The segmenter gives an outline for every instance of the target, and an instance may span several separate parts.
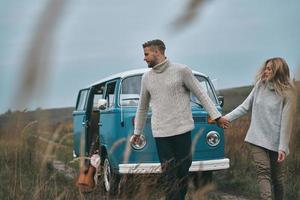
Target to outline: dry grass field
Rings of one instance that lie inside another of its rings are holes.
[[[65,176],[53,167],[53,161],[58,160],[75,169],[78,169],[78,163],[72,161],[72,123],[71,119],[72,108],[61,109],[45,110],[39,109],[35,111],[17,111],[13,112],[9,111],[0,116],[0,199],[142,199],[160,199],[163,191],[156,187],[156,177],[131,177],[127,183],[126,177],[123,181],[125,186],[119,195],[111,196],[107,196],[99,185],[94,192],[87,194],[80,193],[74,184],[74,179]],[[249,199],[258,199],[258,190],[255,178],[255,174],[250,155],[246,145],[243,141],[249,125],[250,118],[249,114],[234,122],[230,128],[225,131],[226,135],[226,155],[231,161],[231,165],[230,169],[217,172],[214,173],[214,183],[204,188],[191,188],[187,199],[203,199],[208,191],[207,199],[221,199],[212,192],[216,190],[228,193],[243,196]],[[296,122],[290,146],[291,152],[286,162],[286,199],[294,200],[300,198],[300,142],[299,138],[300,134],[300,116],[298,111],[295,121]],[[225,105],[224,110],[227,112],[240,103],[250,90],[249,87],[232,90],[220,91],[225,97]],[[238,99],[234,99],[235,94],[240,94]],[[76,178],[76,172],[72,175]]]

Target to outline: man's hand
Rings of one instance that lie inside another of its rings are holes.
[[[140,144],[141,142],[141,140],[140,135],[134,134],[131,138],[130,143],[135,144]]]
[[[227,129],[229,127],[230,123],[228,119],[225,117],[224,116],[220,117],[217,121],[216,119],[217,122],[217,125],[222,128],[225,129]]]
[[[283,162],[285,159],[286,155],[284,151],[280,150],[278,152],[278,160],[276,161],[281,162]]]

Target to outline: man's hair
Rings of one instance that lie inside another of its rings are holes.
[[[159,51],[163,54],[164,54],[166,49],[165,45],[163,41],[158,39],[154,39],[156,40],[151,40],[146,42],[143,44],[143,48],[150,47],[154,47],[158,48]]]

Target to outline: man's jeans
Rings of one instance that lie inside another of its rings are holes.
[[[187,192],[188,182],[188,177],[189,169],[191,165],[192,161],[191,150],[191,132],[186,133],[174,136],[168,137],[155,138],[158,153],[161,165],[162,165],[162,185],[166,192],[166,200],[184,200]]]
[[[266,200],[271,200],[272,198],[272,186],[273,184],[274,198],[276,200],[281,200],[283,199],[284,191],[284,175],[283,164],[278,162],[277,163],[278,153],[249,143],[249,146],[253,156],[254,163],[256,167],[257,178],[259,185],[261,199]]]

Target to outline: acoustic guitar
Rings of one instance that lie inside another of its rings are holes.
[[[83,162],[80,167],[80,172],[78,178],[76,182],[76,186],[78,187],[81,192],[85,193],[90,192],[94,189],[95,185],[95,182],[94,177],[96,172],[96,168],[90,164],[90,161],[86,162],[85,161],[85,160],[80,161]],[[91,157],[92,153],[96,153],[93,150],[95,145],[95,141],[94,141],[91,148],[90,152],[89,157]],[[96,138],[96,141],[98,141],[98,135]],[[96,151],[97,153],[99,152],[97,151]]]
[[[80,173],[76,183],[76,185],[82,193],[90,192],[94,189],[95,185],[94,174],[95,176],[96,168],[94,167],[90,164],[87,165],[89,166],[84,166],[80,168]]]

